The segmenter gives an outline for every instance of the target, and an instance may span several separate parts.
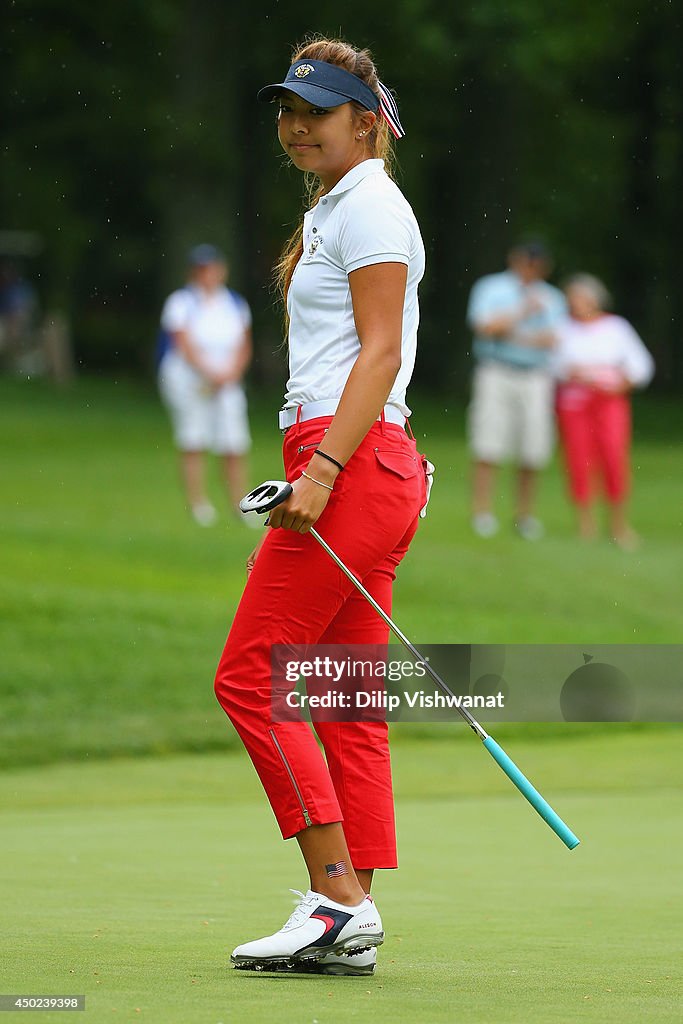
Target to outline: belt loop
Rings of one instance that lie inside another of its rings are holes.
[[[295,436],[299,434],[301,427],[302,405],[298,405],[296,411],[296,417],[293,426]]]
[[[405,423],[405,427],[407,434],[414,442],[415,438],[410,423],[409,418],[406,418]]]
[[[380,430],[383,436],[385,436],[385,428],[386,422],[384,410],[383,406],[379,419],[380,421]]]

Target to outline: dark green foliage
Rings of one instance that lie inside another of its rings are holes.
[[[674,174],[681,161],[681,20],[676,4],[580,0],[554,8],[535,0],[480,0],[474,5],[450,5],[424,0],[407,0],[399,6],[319,2],[314,13],[285,0],[262,8],[202,0],[190,5],[171,0],[127,0],[114,7],[87,4],[79,0],[14,3],[2,34],[0,112],[5,126],[0,193],[0,227],[40,231],[46,249],[33,270],[45,305],[66,307],[73,321],[78,351],[86,366],[148,366],[160,301],[181,278],[186,245],[205,238],[225,246],[232,259],[233,283],[248,295],[256,314],[257,375],[267,379],[282,327],[269,288],[270,266],[301,208],[301,180],[279,158],[271,111],[255,103],[256,88],[286,70],[291,45],[312,30],[342,35],[373,48],[387,82],[397,91],[408,136],[400,148],[402,184],[422,224],[429,260],[423,291],[422,349],[417,373],[462,393],[466,388],[468,336],[463,324],[466,295],[475,276],[501,267],[507,246],[521,233],[540,232],[556,251],[558,277],[580,268],[602,275],[616,296],[617,309],[633,320],[658,359],[658,387],[679,387],[683,381],[680,347],[681,300],[678,285],[678,238],[683,218]]]

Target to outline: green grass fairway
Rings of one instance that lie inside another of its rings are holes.
[[[472,736],[451,745],[398,741],[395,762],[401,870],[380,875],[375,892],[388,932],[374,979],[262,976],[232,971],[225,966],[232,945],[280,926],[290,911],[288,886],[306,888],[298,853],[294,843],[282,844],[251,767],[243,755],[224,754],[63,765],[6,771],[0,778],[2,956],[0,989],[8,993],[82,993],[87,999],[86,1022],[145,1021],[156,1024],[309,1024],[455,1022],[470,1024],[611,1024],[679,1024],[681,1002],[680,924],[681,920],[680,851],[682,845],[680,730],[635,733],[615,727],[606,734],[508,745],[510,752],[582,838],[582,845],[570,854],[505,779]],[[63,1020],[64,1014],[44,1013],[30,1020]]]
[[[244,582],[244,562],[256,535],[233,521],[206,531],[192,524],[183,508],[166,417],[153,390],[140,384],[85,380],[61,394],[44,383],[0,379],[0,423],[3,439],[3,503],[0,512],[0,765],[126,753],[224,749],[236,741],[213,697],[210,681]],[[634,521],[645,537],[642,550],[629,556],[603,541],[583,547],[576,540],[557,464],[547,471],[539,509],[548,526],[548,539],[535,545],[521,541],[510,528],[511,480],[506,472],[500,477],[502,534],[488,542],[473,537],[468,524],[468,460],[463,437],[463,408],[443,398],[430,403],[416,395],[414,422],[419,441],[438,467],[430,511],[400,572],[394,606],[396,622],[417,643],[677,643],[683,633],[680,587],[683,565],[680,540],[681,486],[681,409],[658,398],[636,408]],[[280,436],[273,423],[279,395],[253,397],[252,422],[255,442],[250,479],[257,482],[281,473]],[[210,487],[224,509],[214,466]]]
[[[60,395],[44,383],[0,379],[4,498],[0,518],[0,993],[87,995],[86,1022],[147,1021],[156,1024],[461,1024],[678,1024],[681,1018],[680,960],[682,805],[681,726],[506,725],[493,732],[583,842],[570,854],[463,727],[400,724],[393,728],[401,870],[379,876],[375,890],[388,932],[375,978],[262,977],[227,968],[232,946],[280,927],[291,910],[289,887],[307,887],[296,843],[283,844],[254,773],[211,691],[214,670],[244,581],[244,562],[256,535],[233,520],[207,531],[192,524],[182,506],[168,425],[156,396],[146,385],[86,380]],[[635,523],[646,539],[641,550],[629,556],[606,543],[578,545],[557,464],[546,474],[540,508],[549,536],[540,544],[525,544],[510,529],[511,479],[503,473],[500,490],[501,535],[487,543],[472,536],[467,517],[468,470],[461,407],[416,397],[415,428],[438,473],[429,515],[401,572],[394,608],[396,620],[418,646],[431,643],[679,643],[681,636],[680,454],[681,410],[654,398],[637,407]],[[279,436],[272,423],[279,397],[257,396],[252,403],[252,482],[280,475]],[[224,509],[215,472],[210,490]],[[63,1014],[42,1013],[38,1021],[63,1020]]]

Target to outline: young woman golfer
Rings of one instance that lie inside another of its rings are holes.
[[[271,711],[271,645],[276,644],[386,644],[389,630],[307,531],[314,525],[388,613],[396,569],[411,542],[426,495],[425,475],[412,436],[406,433],[406,392],[415,362],[418,321],[418,285],[424,272],[424,248],[413,211],[389,175],[391,139],[403,134],[394,100],[380,82],[370,54],[338,41],[318,40],[299,49],[284,81],[260,90],[259,99],[278,101],[278,139],[293,164],[316,181],[311,206],[282,256],[279,269],[289,320],[289,377],[281,422],[285,471],[294,493],[273,511],[240,603],[216,675],[216,695],[243,740],[263,784],[284,838],[296,836],[309,873],[310,887],[280,932],[237,946],[231,958],[237,968],[311,969],[326,973],[371,974],[384,933],[380,915],[369,893],[374,869],[397,867],[390,763],[386,722],[318,722],[314,725],[325,752],[324,759],[307,722],[273,722]]]

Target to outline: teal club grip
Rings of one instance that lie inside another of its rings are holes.
[[[482,742],[493,758],[523,795],[571,851],[581,842],[577,837],[534,787],[500,746],[491,736],[487,736]]]

